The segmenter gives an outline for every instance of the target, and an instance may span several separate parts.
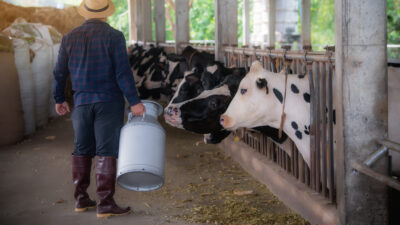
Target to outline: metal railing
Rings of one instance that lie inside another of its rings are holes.
[[[248,68],[254,60],[258,60],[262,62],[265,69],[274,72],[279,72],[287,65],[291,70],[290,74],[303,74],[307,73],[309,77],[311,102],[310,100],[310,135],[311,167],[307,165],[293,142],[290,143],[289,149],[284,149],[270,138],[265,136],[258,132],[250,129],[245,129],[238,131],[238,135],[242,141],[252,148],[260,153],[295,177],[314,191],[329,199],[333,204],[336,200],[335,192],[334,155],[333,157],[334,145],[333,128],[334,123],[332,98],[333,98],[334,61],[333,57],[334,47],[327,47],[325,52],[314,52],[306,50],[300,51],[290,51],[290,48],[285,46],[283,50],[266,49],[268,50],[241,48],[225,46],[225,65],[229,67],[244,67]]]
[[[335,70],[333,57],[334,47],[327,47],[325,52],[314,52],[309,50],[295,51],[290,51],[290,47],[286,46],[279,50],[271,49],[266,50],[255,48],[240,48],[229,46],[224,46],[225,57],[224,62],[227,67],[244,67],[248,68],[254,60],[258,60],[262,62],[265,69],[275,72],[279,72],[286,66],[290,67],[292,74],[303,74],[307,73],[309,77],[311,102],[310,100],[310,135],[311,167],[308,166],[299,152],[293,141],[289,140],[289,148],[285,149],[270,138],[257,131],[250,129],[242,129],[237,131],[236,134],[246,144],[282,168],[314,191],[320,194],[334,203],[336,202],[336,195],[334,167],[334,141],[333,130],[334,126],[333,101],[333,82]],[[176,45],[173,43],[137,42],[140,44],[146,46],[152,45],[162,47],[168,52],[175,52]],[[178,47],[183,48],[189,45],[201,51],[214,52],[214,46],[208,43],[195,45],[188,43],[183,43]]]

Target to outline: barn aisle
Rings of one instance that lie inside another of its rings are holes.
[[[38,224],[42,225],[53,224],[164,224],[308,224],[301,217],[293,213],[268,191],[268,189],[239,168],[238,164],[229,159],[215,146],[202,144],[202,136],[165,126],[167,135],[166,172],[166,183],[163,188],[156,191],[143,193],[129,191],[117,187],[115,199],[122,206],[130,205],[134,212],[127,216],[97,219],[94,210],[83,213],[74,213],[73,187],[70,171],[70,156],[73,146],[73,133],[70,119],[66,116],[53,121],[34,135],[21,143],[13,146],[0,148],[0,224]],[[92,175],[92,183],[89,189],[89,195],[95,199],[95,181]]]

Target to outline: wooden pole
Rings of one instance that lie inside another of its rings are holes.
[[[301,0],[301,26],[302,46],[304,47],[311,48],[311,0]]]
[[[249,0],[243,0],[243,38],[243,45],[249,45],[250,43],[250,7]]]
[[[148,42],[148,41],[152,41],[152,20],[151,13],[152,15],[151,8],[151,1],[149,0],[141,0],[142,2],[142,11],[143,21],[142,19],[143,25],[143,41]]]
[[[237,45],[238,41],[238,21],[237,23],[238,5],[237,0],[215,0],[215,59],[222,62],[223,62],[224,58],[224,54],[223,49],[224,45]]]
[[[187,0],[176,0],[175,3],[175,20],[176,28],[175,35],[176,49],[176,53],[180,53],[181,52],[180,45],[183,43],[189,43],[190,39],[190,34],[189,13],[189,1]]]
[[[165,29],[166,25],[165,12],[165,1],[163,0],[154,0],[154,15],[156,34],[156,42],[159,43],[165,43],[166,39],[166,34]]]
[[[276,21],[276,0],[268,0],[268,47],[271,48],[275,48],[275,39]]]
[[[135,4],[135,16],[136,34],[136,40],[139,41],[144,41],[144,35],[143,30],[144,32],[143,23],[143,12],[142,10],[143,0],[134,0]]]
[[[137,33],[135,19],[135,15],[136,11],[135,9],[136,5],[136,1],[134,0],[130,0],[128,1],[128,5],[129,13],[128,11],[129,23],[129,37],[130,41],[135,40],[137,40]]]

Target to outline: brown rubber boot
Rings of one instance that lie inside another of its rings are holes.
[[[72,155],[72,172],[73,182],[75,186],[74,197],[76,201],[75,208],[75,212],[83,212],[91,208],[96,208],[96,202],[91,200],[87,192],[87,188],[89,187],[90,181],[91,164],[92,160],[90,156],[76,156]]]
[[[99,198],[99,202],[97,206],[97,217],[106,218],[110,216],[115,216],[124,215],[130,213],[130,207],[125,208],[121,208],[114,202],[113,196],[115,192],[116,172],[116,158],[107,156],[99,156],[97,161],[96,172],[97,194]]]

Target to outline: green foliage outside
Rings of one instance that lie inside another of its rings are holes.
[[[322,50],[325,45],[334,45],[335,41],[334,6],[334,0],[312,0],[311,4],[312,42],[314,50]],[[192,40],[214,40],[215,23],[214,14],[214,0],[194,0],[190,10],[190,35]],[[387,0],[387,35],[389,44],[400,44],[400,0]],[[129,38],[129,22],[127,13],[119,17],[120,14],[128,11],[128,5],[127,0],[113,0],[116,7],[116,13],[108,19],[109,24],[117,29],[121,29],[128,41]],[[170,25],[175,23],[175,12],[171,5],[166,2],[166,40],[174,40],[174,27]],[[243,0],[238,0],[238,30],[239,44],[242,39],[242,22]],[[389,48],[390,57],[400,58],[400,51],[392,54]],[[153,39],[155,39],[155,26],[153,20]],[[299,32],[301,32],[301,24],[299,23]],[[250,15],[252,19],[252,10],[250,10]],[[71,2],[75,0],[63,0]],[[252,21],[250,25],[252,31]],[[300,11],[299,13],[299,20],[300,22]]]
[[[334,45],[335,41],[335,29],[334,0],[311,0],[311,38],[313,49],[318,51],[322,51],[324,46],[329,45]],[[301,24],[299,21],[299,32],[301,32]]]
[[[192,40],[214,40],[215,27],[214,8],[214,0],[195,0],[190,10],[190,35]]]
[[[388,43],[393,44],[400,44],[400,0],[387,0],[387,25]]]
[[[127,12],[128,8],[128,0],[113,0],[115,7],[115,12],[112,16],[108,18],[107,22],[113,27],[117,29],[122,31],[124,35],[126,40],[129,40],[129,24],[128,13],[121,15],[122,13]]]

